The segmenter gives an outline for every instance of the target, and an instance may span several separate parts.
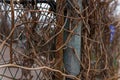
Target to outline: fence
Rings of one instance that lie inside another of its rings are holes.
[[[64,0],[40,0],[32,1],[22,0],[14,1],[4,0],[0,2],[0,43],[1,41],[0,48],[0,79],[3,80],[63,80],[65,79],[72,80],[116,80],[120,77],[117,74],[118,67],[117,60],[119,56],[119,49],[118,45],[119,39],[119,20],[115,20],[115,18],[112,14],[114,11],[118,1],[110,1],[104,0],[106,1],[94,0]],[[111,32],[111,25],[114,30],[116,32]]]

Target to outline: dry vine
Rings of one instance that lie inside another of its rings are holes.
[[[9,2],[5,2],[5,0],[0,2],[0,44],[0,71],[1,71],[0,75],[2,80],[6,79],[21,80],[62,80],[66,78],[70,78],[72,80],[116,80],[120,77],[117,74],[118,66],[119,52],[120,54],[119,45],[119,36],[120,32],[119,25],[119,20],[120,19],[116,20],[113,13],[117,5],[117,0],[83,0],[82,3],[83,8],[81,10],[77,1],[78,0],[57,0],[55,3],[54,0],[47,0],[49,1],[53,1],[52,8],[50,3],[41,3],[33,2],[21,0],[17,2],[13,2],[13,0]],[[68,46],[74,53],[74,54],[79,61],[81,67],[79,75],[76,76],[67,74],[67,70],[64,68],[63,57],[64,51]],[[76,35],[82,38],[81,45],[81,57],[77,55],[75,48],[67,45],[71,39],[75,35]],[[114,25],[115,29],[115,34],[112,42],[110,42],[111,33],[109,27],[110,25]],[[81,35],[75,33],[76,28],[78,28],[79,23],[82,23]],[[65,32],[69,34],[64,42],[63,36]],[[69,20],[69,29],[65,28],[65,27]],[[14,73],[11,69],[15,69]],[[9,71],[10,75],[7,75]],[[18,76],[16,75],[21,74]]]

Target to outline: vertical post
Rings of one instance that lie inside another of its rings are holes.
[[[81,29],[82,25],[80,21],[78,24],[78,26],[74,31],[74,33],[79,34],[79,36],[77,35],[73,35],[67,45],[66,45],[67,47],[64,51],[64,55],[63,53],[64,59],[64,66],[67,73],[71,75],[77,76],[80,72],[80,62],[79,62],[81,54]],[[69,29],[70,23],[70,19],[69,18],[65,27],[68,31]],[[78,2],[77,2],[79,6],[80,10],[82,10],[82,0],[78,0]],[[69,32],[65,31],[64,34],[64,43],[69,34]],[[66,78],[68,79],[66,80],[72,80],[70,79]],[[70,13],[68,12],[68,14],[72,14]],[[74,48],[74,50],[72,49],[70,48]],[[71,12],[73,12],[72,10]]]
[[[63,71],[63,49],[62,48],[59,51],[56,52],[56,54],[55,54],[56,63],[57,63],[56,69],[60,70],[60,71]],[[65,4],[65,0],[58,0],[56,2],[57,3],[57,6],[56,6],[56,12],[57,14],[64,15],[64,4]],[[59,49],[63,45],[63,30],[60,32],[60,34],[57,35],[57,37],[56,37],[56,49]],[[57,23],[56,24],[57,24],[57,31],[56,32],[59,32],[60,31],[64,23],[64,16],[60,16],[58,15],[56,16],[56,21]],[[55,76],[56,78],[55,80],[63,80],[63,76],[57,73],[57,74],[54,74],[57,75]],[[57,76],[57,77],[56,76]]]

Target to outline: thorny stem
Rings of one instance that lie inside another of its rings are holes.
[[[12,23],[11,27],[11,31],[14,27],[14,9],[13,0],[10,1],[11,9],[11,25]],[[13,52],[12,48],[13,42],[13,36],[14,30],[13,33],[12,32],[11,36],[10,49],[10,63],[13,63],[13,58],[12,60],[13,56]]]

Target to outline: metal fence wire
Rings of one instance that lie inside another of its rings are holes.
[[[0,80],[116,80],[119,78],[118,71],[118,64],[117,60],[119,60],[119,33],[119,19],[115,18],[113,13],[117,5],[117,0],[54,0],[14,0],[1,0],[0,3]],[[111,30],[110,26],[116,29],[114,31],[111,35]]]

